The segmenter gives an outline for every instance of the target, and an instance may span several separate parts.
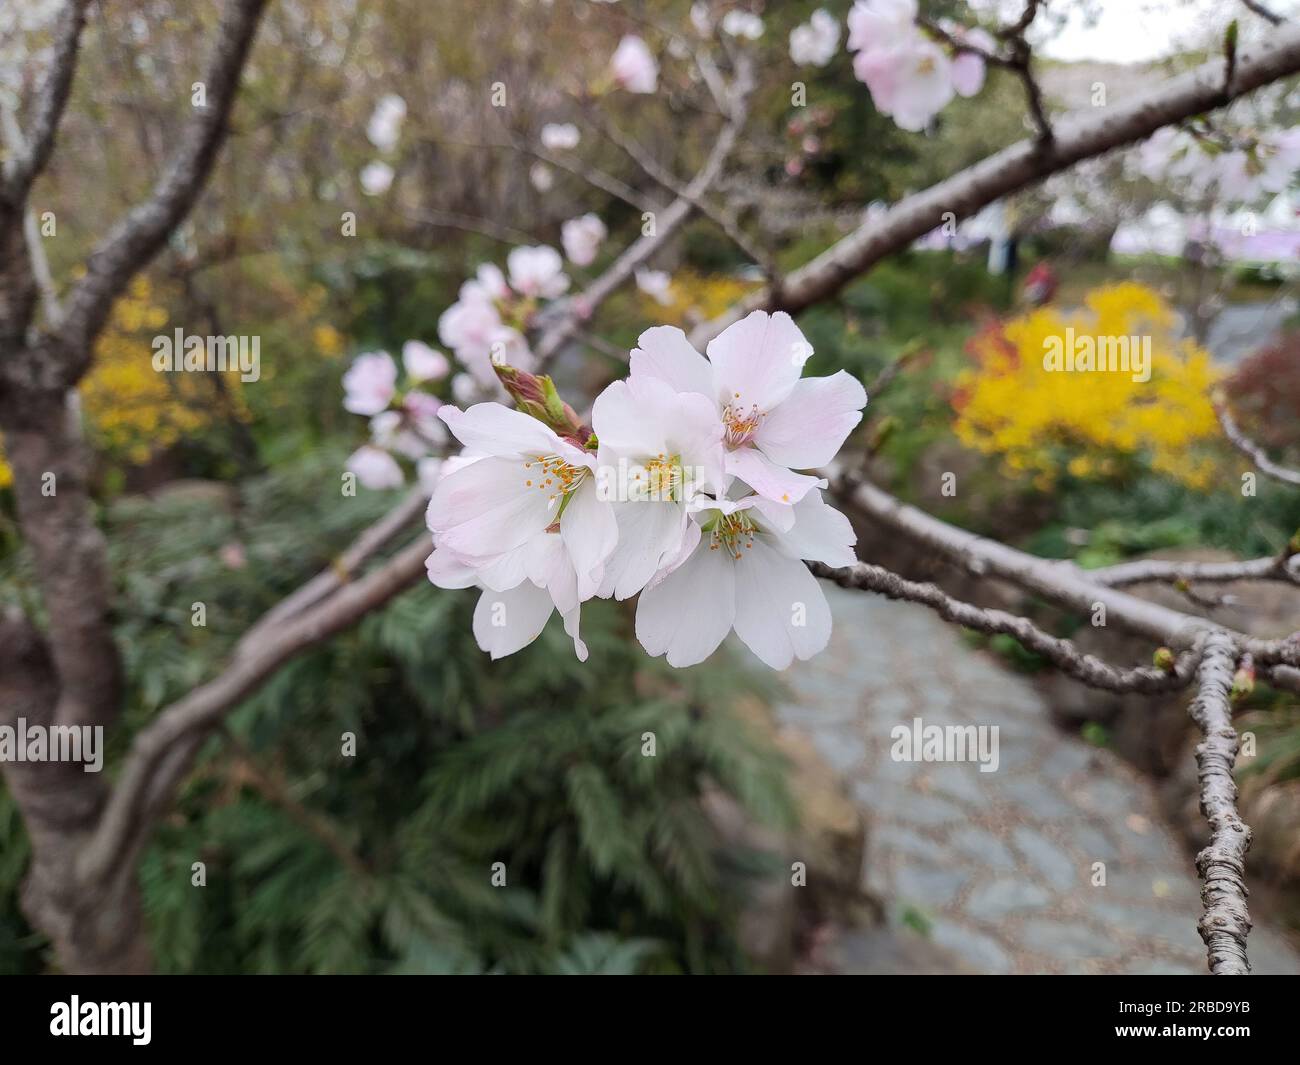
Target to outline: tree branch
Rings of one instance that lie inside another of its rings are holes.
[[[64,112],[74,78],[80,41],[90,0],[67,0],[59,17],[51,61],[36,95],[36,101],[29,134],[23,138],[24,146],[11,145],[5,168],[5,194],[14,205],[23,203],[33,181],[43,170],[52,151],[56,132]]]
[[[1068,609],[1090,615],[1099,604],[1105,609],[1106,625],[1114,624],[1176,649],[1190,649],[1206,631],[1225,631],[1234,639],[1247,640],[1247,636],[1223,628],[1201,617],[1186,614],[1091,581],[1087,572],[1070,562],[1043,559],[955,527],[902,502],[871,483],[847,484],[842,479],[833,487],[852,506],[923,547],[928,547],[975,575],[999,577]]]
[[[696,328],[691,341],[700,349],[728,325],[755,309],[784,310],[794,314],[837,293],[845,284],[939,225],[946,211],[964,219],[998,199],[1079,162],[1141,139],[1163,126],[1218,108],[1240,95],[1300,70],[1300,30],[1294,28],[1272,35],[1272,45],[1240,56],[1232,93],[1224,93],[1221,61],[1212,61],[1121,107],[1077,113],[1057,121],[1053,143],[1044,146],[1035,140],[1024,140],[921,192],[904,198],[876,219],[867,222],[784,279],[778,299],[768,287],[755,292],[725,314]]]
[[[1250,459],[1260,472],[1284,483],[1292,485],[1300,485],[1300,472],[1283,466],[1272,461],[1261,447],[1244,434],[1231,415],[1225,400],[1217,398],[1214,408],[1220,425],[1225,435],[1235,448]]]
[[[912,582],[882,567],[860,562],[851,567],[836,569],[819,562],[808,565],[814,574],[834,581],[843,587],[872,591],[891,599],[898,599],[925,605],[946,620],[980,633],[1010,635],[1028,649],[1051,661],[1061,671],[1091,687],[1116,692],[1163,692],[1180,689],[1190,683],[1200,655],[1197,647],[1178,657],[1172,672],[1150,666],[1121,670],[1081,650],[1071,642],[1045,633],[1028,619],[999,610],[982,608],[954,599],[933,584]]]
[[[426,536],[421,536],[378,568],[274,628],[245,654],[235,656],[221,673],[166,708],[134,738],[129,755],[98,824],[83,853],[78,869],[81,882],[91,886],[110,874],[123,855],[132,854],[150,830],[157,812],[166,804],[189,769],[202,739],[211,733],[229,711],[300,651],[323,642],[418,582],[425,572],[424,563],[432,548]]]
[[[610,294],[633,277],[636,270],[658,251],[689,216],[699,199],[718,177],[739,136],[747,117],[747,103],[754,86],[752,64],[742,59],[731,91],[732,101],[729,120],[720,132],[704,164],[679,197],[655,215],[653,231],[638,238],[594,281],[580,294],[567,301],[554,321],[545,326],[535,351],[542,369],[557,356],[559,351]]]
[[[59,334],[64,357],[49,362],[45,373],[55,375],[55,384],[66,388],[75,383],[90,365],[92,341],[98,335],[114,301],[135,274],[161,249],[167,238],[192,208],[210,175],[217,154],[227,134],[229,118],[260,16],[268,0],[228,0],[219,26],[211,60],[202,79],[206,93],[206,106],[196,109],[149,198],[131,210],[100,243],[87,259],[85,275],[76,283],[67,300],[64,325]]]
[[[416,487],[409,491],[400,503],[363,531],[351,545],[325,570],[318,574],[268,611],[242,636],[234,652],[236,657],[244,657],[259,647],[265,638],[287,621],[298,616],[344,586],[363,565],[425,511],[429,494]]]
[[[1244,880],[1245,855],[1252,836],[1236,810],[1237,789],[1232,774],[1238,748],[1238,737],[1233,727],[1230,702],[1236,651],[1224,634],[1210,634],[1197,675],[1198,690],[1189,712],[1204,736],[1196,750],[1201,810],[1211,827],[1210,843],[1197,855],[1196,866],[1204,884],[1202,891],[1203,913],[1197,927],[1207,948],[1211,972],[1217,975],[1240,975],[1250,973],[1245,944],[1251,925],[1246,904],[1247,891]]]
[[[1244,580],[1276,580],[1300,585],[1300,558],[1288,555],[1278,555],[1243,561],[1211,562],[1188,562],[1158,559],[1146,559],[1123,563],[1084,572],[1088,579],[1112,587],[1121,587],[1135,584],[1178,581],[1216,583]]]

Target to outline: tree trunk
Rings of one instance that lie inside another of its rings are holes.
[[[21,890],[21,908],[32,925],[50,938],[59,968],[72,973],[146,972],[152,963],[133,860],[115,868],[111,883],[84,884],[76,873],[76,861],[102,807],[108,789],[99,772],[86,772],[81,764],[62,762],[3,762],[5,780],[22,813],[31,844],[30,867]],[[59,688],[48,647],[36,628],[15,612],[0,619],[0,725],[16,726],[18,718],[25,718],[28,726],[49,726],[54,720]]]

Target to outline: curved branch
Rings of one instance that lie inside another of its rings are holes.
[[[1213,405],[1220,425],[1225,435],[1235,448],[1250,459],[1259,471],[1281,482],[1292,485],[1300,485],[1300,472],[1280,465],[1271,460],[1261,447],[1244,434],[1229,412],[1226,401],[1218,400]]]
[[[363,531],[352,544],[337,557],[328,569],[321,572],[266,612],[240,639],[234,652],[236,657],[245,656],[258,647],[266,637],[285,622],[299,615],[345,585],[362,566],[425,511],[429,495],[416,486],[397,505]]]
[[[220,674],[166,708],[136,736],[129,755],[100,820],[77,865],[81,882],[92,886],[111,874],[123,855],[132,853],[149,831],[155,818],[186,774],[202,741],[239,702],[252,693],[272,674],[301,651],[321,643],[412,586],[423,576],[431,545],[423,535],[377,569],[276,627],[243,655],[235,657]]]

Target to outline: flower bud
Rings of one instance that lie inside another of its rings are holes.
[[[1155,667],[1166,673],[1171,673],[1175,670],[1176,660],[1174,654],[1170,648],[1162,646],[1156,649],[1153,655],[1153,663]]]

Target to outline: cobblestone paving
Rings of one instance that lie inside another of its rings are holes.
[[[965,643],[958,631],[921,608],[826,586],[837,626],[828,652],[787,672],[793,698],[777,710],[780,722],[807,732],[824,759],[841,775],[870,822],[864,884],[884,898],[896,923],[928,926],[928,938],[973,971],[998,973],[1205,973],[1204,951],[1196,929],[1200,888],[1191,859],[1164,825],[1150,784],[1117,757],[1067,735],[1054,726],[1042,698],[1029,682]],[[904,762],[891,759],[891,729],[919,717],[927,725],[998,726],[999,767],[983,773],[977,763]],[[1300,955],[1259,919],[1249,940],[1255,972],[1300,972]],[[1105,863],[1105,886],[1092,886],[1096,862]]]

